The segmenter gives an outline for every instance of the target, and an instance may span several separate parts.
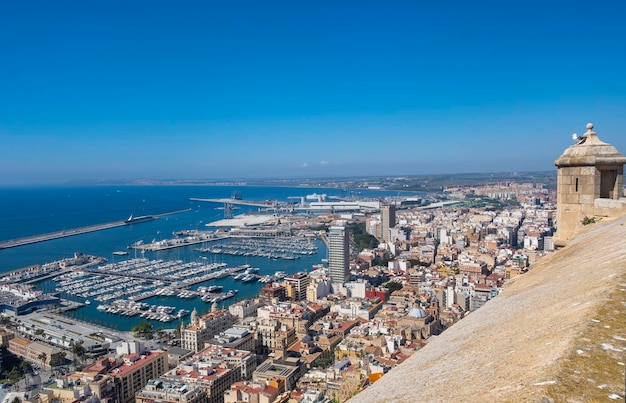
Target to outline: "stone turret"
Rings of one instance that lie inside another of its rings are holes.
[[[557,167],[557,231],[554,242],[558,246],[565,246],[571,237],[582,229],[584,217],[616,217],[626,214],[626,200],[623,196],[624,190],[624,166],[626,159],[615,147],[601,141],[593,130],[594,125],[590,122],[587,126],[587,132],[581,137],[574,135],[575,144],[566,149],[564,153],[554,162]]]

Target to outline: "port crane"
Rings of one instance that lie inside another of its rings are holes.
[[[233,203],[229,202],[230,201],[225,201],[223,207],[217,207],[214,209],[219,210],[224,210],[224,219],[229,219],[233,218],[233,214],[234,210],[238,210],[241,208],[233,206]]]

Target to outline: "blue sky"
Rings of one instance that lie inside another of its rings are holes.
[[[626,30],[624,1],[376,1],[143,1],[4,2],[0,7],[0,184],[59,183],[72,179],[169,178],[187,179],[344,176],[550,170],[554,161],[571,142],[572,132],[583,133],[587,122],[594,122],[600,138],[626,153]]]

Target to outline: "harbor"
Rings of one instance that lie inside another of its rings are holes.
[[[28,281],[49,293],[58,294],[62,302],[58,312],[78,320],[105,322],[117,329],[121,323],[149,320],[156,326],[182,320],[194,309],[205,310],[215,304],[227,306],[238,298],[247,298],[257,295],[259,289],[266,283],[280,281],[291,272],[309,269],[316,263],[321,242],[311,231],[299,231],[288,236],[292,232],[282,229],[248,233],[249,227],[242,232],[185,230],[172,231],[173,238],[149,243],[137,241],[121,250],[111,252],[114,262],[101,257],[75,253],[73,258],[12,272],[4,279],[20,283]],[[186,256],[185,260],[172,258],[172,250],[179,250]],[[303,260],[308,263],[292,265],[296,260]],[[135,257],[130,256],[129,250],[135,250]],[[288,270],[276,270],[271,267],[282,267]],[[109,320],[96,319],[103,316]]]
[[[151,321],[153,326],[170,328],[186,317],[185,311],[208,311],[214,303],[223,308],[238,300],[255,297],[266,283],[278,282],[287,275],[300,271],[309,271],[327,257],[327,249],[316,231],[310,230],[324,224],[325,217],[308,214],[260,214],[251,206],[240,205],[240,214],[225,222],[226,228],[214,225],[224,219],[225,213],[221,204],[190,201],[190,195],[207,195],[207,199],[232,192],[231,188],[211,187],[99,187],[51,191],[49,201],[45,206],[64,206],[71,201],[71,211],[68,205],[54,214],[43,210],[24,209],[21,215],[36,214],[22,225],[44,233],[64,225],[82,229],[81,222],[114,220],[123,211],[136,210],[135,219],[139,220],[103,231],[96,231],[0,250],[6,280],[19,279],[30,282],[44,293],[59,294],[64,302],[72,301],[71,309],[62,314],[74,320],[86,321],[114,329],[127,330],[145,320]],[[252,200],[286,200],[301,189],[281,188],[246,188]],[[54,263],[76,255],[82,260],[89,256],[100,257],[101,263],[81,269],[78,261],[62,269],[54,267]],[[28,234],[18,228],[5,233],[5,239],[18,239]],[[175,211],[181,213],[155,220],[155,211]],[[320,194],[341,191],[329,189],[310,189]],[[156,312],[160,306],[176,308],[169,313],[161,309],[157,318]],[[172,273],[159,272],[158,265]],[[39,263],[40,269],[30,267]]]

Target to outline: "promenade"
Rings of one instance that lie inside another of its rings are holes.
[[[126,220],[120,220],[107,223],[92,225],[65,230],[30,236],[28,237],[18,238],[1,242],[0,243],[0,250],[16,247],[72,236],[98,231],[140,223]],[[190,209],[186,209],[150,216],[154,219],[164,216],[190,211]]]

